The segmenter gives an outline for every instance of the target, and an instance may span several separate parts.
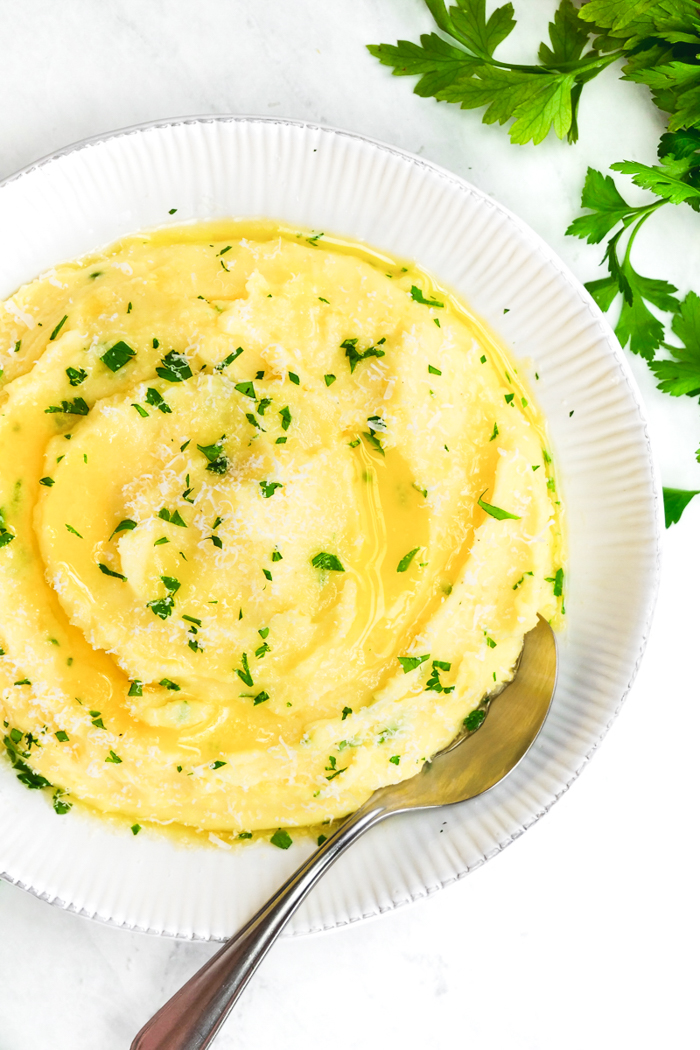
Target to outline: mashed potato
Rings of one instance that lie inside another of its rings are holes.
[[[0,594],[0,706],[7,754],[28,787],[50,787],[58,813],[77,800],[133,819],[236,832],[315,823],[352,812],[378,786],[412,777],[432,754],[449,743],[485,695],[510,677],[525,634],[541,615],[557,616],[562,586],[557,499],[542,427],[511,364],[467,310],[421,272],[357,246],[264,224],[219,223],[138,234],[95,256],[59,267],[19,290],[0,307]]]

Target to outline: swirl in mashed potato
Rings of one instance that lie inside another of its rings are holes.
[[[51,786],[56,810],[65,812],[74,800],[135,819],[234,832],[316,823],[352,812],[376,787],[410,777],[457,733],[484,696],[510,677],[526,631],[561,610],[560,533],[556,494],[542,426],[512,365],[466,308],[422,273],[355,245],[265,224],[219,223],[135,235],[92,257],[58,267],[21,289],[0,307],[0,593],[0,706],[7,754],[27,786]]]

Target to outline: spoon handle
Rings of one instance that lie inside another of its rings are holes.
[[[209,1046],[249,981],[281,932],[314,885],[341,854],[369,828],[394,811],[373,797],[345,821],[341,826],[285,883],[251,920],[214,955],[144,1026],[131,1044],[131,1050],[203,1050]]]

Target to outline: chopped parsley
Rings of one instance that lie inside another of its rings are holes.
[[[216,760],[211,764],[210,768],[213,770],[219,769],[227,764],[226,761],[220,760]]]
[[[429,659],[430,654],[426,654],[422,656],[417,656],[399,657],[397,658],[405,674],[416,668]]]
[[[442,371],[429,364],[428,367],[428,372],[431,374],[440,376],[441,374],[442,376]]]
[[[513,520],[521,520],[520,516],[515,515],[507,511],[493,505],[486,503],[481,497],[477,500],[479,507],[492,517],[498,520],[512,519]]]
[[[463,724],[466,729],[470,732],[472,732],[479,728],[485,719],[486,715],[484,709],[475,709],[464,719]]]
[[[170,540],[166,537],[160,537],[159,539],[154,542],[154,546],[156,546],[166,544],[170,542]]]
[[[511,393],[504,395],[505,402],[510,405],[511,405],[512,408],[512,403],[514,399],[515,394],[511,392]]]
[[[92,720],[92,725],[97,728],[101,729],[105,729],[105,727],[100,712],[96,710],[90,710],[89,713]]]
[[[417,547],[407,553],[400,561],[397,567],[397,572],[404,572],[407,570],[416,554],[421,548]]]
[[[264,657],[265,653],[271,651],[270,645],[266,641],[262,641],[264,642],[255,650],[255,654],[256,658],[261,659]]]
[[[323,843],[327,841],[327,836],[326,836],[322,834],[318,836],[317,841],[317,846],[320,847]]]
[[[343,772],[346,771],[347,767],[337,769],[337,759],[333,756],[329,756],[329,766],[325,767],[325,771],[331,773],[325,778],[330,781],[332,780]]]
[[[110,748],[109,755],[104,761],[115,764],[122,764],[122,759]]]
[[[131,829],[132,833],[134,836],[138,834],[141,830],[141,826],[137,823],[133,825],[132,824]]]
[[[249,423],[256,428],[265,433],[264,429],[259,422],[252,413],[246,413],[246,418]]]
[[[243,840],[252,839],[253,836],[251,832],[245,831],[243,831],[239,833],[238,838],[239,839]]]
[[[88,375],[88,373],[82,368],[78,369],[71,367],[69,367],[65,370],[68,377],[70,385],[74,387],[79,385],[84,382]]]
[[[336,376],[333,374],[325,374],[324,379],[326,387],[330,387],[336,380]]]
[[[520,585],[524,582],[525,576],[532,576],[534,575],[532,571],[526,571],[520,578],[512,587],[513,590],[517,590]]]
[[[490,439],[489,437],[489,441],[493,441],[499,434],[498,426],[495,422],[494,425],[492,433]]]
[[[264,627],[266,628],[259,629],[258,632],[260,636],[262,639],[266,639],[268,637],[270,628],[268,627]]]
[[[279,414],[281,418],[282,429],[286,431],[289,429],[292,419],[290,410],[287,405],[280,410]]]
[[[58,335],[61,330],[67,319],[67,315],[64,315],[63,317],[56,326],[53,330],[49,338],[49,341],[54,341]]]
[[[152,346],[154,349],[158,349],[160,344],[159,345],[159,341],[157,338],[153,338],[152,342]]]
[[[52,804],[55,812],[59,815],[63,815],[70,811],[72,804],[61,800],[61,798],[65,793],[63,789],[57,787],[52,799]]]
[[[360,438],[356,438],[354,439],[348,443],[350,448],[354,448],[360,445]]]
[[[120,340],[109,349],[100,358],[103,362],[112,372],[116,372],[125,366],[132,358],[136,356],[136,351],[125,342]]]
[[[160,685],[169,690],[174,691],[181,691],[181,687],[177,684],[171,680],[167,678],[163,678],[159,683]]]
[[[126,576],[125,576],[118,572],[112,570],[106,565],[104,563],[98,562],[98,566],[101,572],[106,575],[115,578],[125,581],[127,580]]]
[[[497,644],[495,640],[489,635],[487,631],[483,631],[486,643],[489,648],[496,648]]]
[[[274,482],[260,481],[259,485],[261,489],[263,498],[270,498],[278,488],[283,487],[282,483]]]
[[[451,668],[451,662],[434,660],[432,663],[432,669],[431,674],[427,682],[425,691],[433,691],[448,694],[455,690],[455,686],[451,686],[447,687],[443,686],[440,680],[440,671],[448,672]]]
[[[19,751],[16,745],[22,740],[22,734],[17,730],[11,730],[10,735],[6,735],[3,740],[9,758],[18,778],[29,789],[40,789],[52,786],[46,778],[32,770],[24,760],[28,756],[28,752]]]
[[[269,695],[266,691],[262,691],[253,698],[253,705],[255,706],[261,704],[269,699]]]
[[[288,440],[286,436],[281,436],[276,439],[275,444],[285,444]]]
[[[149,414],[142,406],[137,403],[132,403],[132,407],[136,410],[140,417],[144,418],[148,418]]]
[[[270,837],[270,842],[279,848],[286,850],[291,846],[293,841],[287,831],[283,829],[279,829]]]
[[[390,757],[389,761],[395,765],[399,766],[400,760],[400,756],[396,755],[391,757]]]
[[[135,680],[130,683],[130,687],[127,695],[133,697],[138,697],[143,696],[143,683],[139,680]]]
[[[271,560],[273,562],[278,562],[284,559],[282,555],[278,550],[272,551]]]
[[[426,499],[428,494],[427,489],[421,487],[417,482],[412,482],[412,487],[421,494]]]
[[[242,669],[235,669],[235,672],[244,684],[249,687],[252,687],[254,683],[251,674],[248,663],[247,653],[243,652],[241,659]]]
[[[182,518],[178,511],[170,512],[165,508],[161,508],[158,512],[157,516],[161,519],[166,521],[179,527],[187,528],[188,527],[186,523]]]
[[[262,572],[268,581],[272,581],[273,578],[271,572],[267,569],[263,568]]]
[[[258,403],[256,407],[256,411],[260,416],[264,416],[265,411],[272,403],[272,399],[268,398],[261,398]]]
[[[326,571],[344,572],[345,570],[340,560],[336,555],[326,552],[320,552],[311,559],[311,563],[314,568],[320,569]]]
[[[340,345],[341,349],[345,349],[345,355],[348,359],[350,366],[350,372],[353,373],[358,363],[371,357],[379,358],[385,356],[385,351],[378,348],[386,341],[384,336],[376,345],[372,345],[362,352],[357,351],[358,338],[353,338],[345,339]]]
[[[156,372],[159,377],[173,383],[177,382],[181,382],[192,377],[193,374],[186,356],[174,350],[170,350],[162,359],[161,366],[156,368]]]
[[[155,599],[147,603],[147,607],[150,608],[155,615],[164,620],[171,615],[174,605],[174,597],[181,585],[177,579],[169,576],[161,576],[161,579],[168,593],[165,597],[159,599]]]
[[[343,708],[341,720],[345,720],[348,716],[349,715],[353,713],[352,709],[351,708],[347,706]]]
[[[218,441],[211,445],[205,446],[197,445],[197,449],[204,454],[208,461],[206,470],[217,474],[223,474],[227,471],[229,464],[228,458],[222,453],[223,443],[226,435],[224,433]]]
[[[245,381],[237,384],[236,383],[234,388],[243,395],[255,400],[257,399],[253,381]]]
[[[415,302],[432,307],[439,308],[444,308],[444,303],[436,300],[426,299],[423,294],[420,288],[414,285],[412,285],[410,293],[411,297]]]
[[[173,411],[156,388],[147,388],[146,402],[150,405],[156,407],[164,414],[169,414]]]
[[[556,572],[554,577],[549,578],[545,578],[546,582],[550,582],[553,583],[553,592],[555,597],[559,597],[562,596],[563,590],[563,584],[564,576],[563,569],[559,568]]]
[[[220,362],[215,367],[215,371],[221,371],[235,361],[243,352],[243,347],[238,347],[236,350],[231,352]]]
[[[60,742],[68,742],[69,738],[68,734],[64,730],[60,730],[55,733],[56,738]]]
[[[212,535],[206,538],[211,540],[214,546],[219,549],[223,549],[223,543],[220,537],[216,535]]]
[[[48,487],[52,487],[55,483],[54,479],[48,476],[41,478],[39,482],[42,485]]]
[[[298,385],[300,384],[300,380],[299,375],[290,371],[289,370],[288,375],[289,379],[293,384]]]
[[[70,525],[69,524],[65,524],[65,528],[72,534],[76,535],[77,537],[82,539],[83,538],[81,534],[74,528]]]
[[[363,436],[371,446],[385,456],[385,451],[378,438],[376,437],[375,433],[370,430],[369,432],[363,432]]]
[[[77,397],[70,401],[62,400],[60,406],[50,406],[44,410],[47,413],[60,413],[86,416],[89,411],[89,407],[83,398]]]

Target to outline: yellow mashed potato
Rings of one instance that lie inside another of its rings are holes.
[[[542,426],[513,367],[469,311],[422,272],[352,244],[263,224],[217,223],[138,234],[94,256],[58,267],[22,288],[0,307],[0,649],[0,704],[6,755],[27,787],[49,785],[58,813],[77,801],[134,819],[233,832],[317,823],[352,812],[376,787],[410,777],[455,736],[484,696],[510,677],[524,637],[540,613],[550,619],[560,611],[562,578],[557,498]]]

